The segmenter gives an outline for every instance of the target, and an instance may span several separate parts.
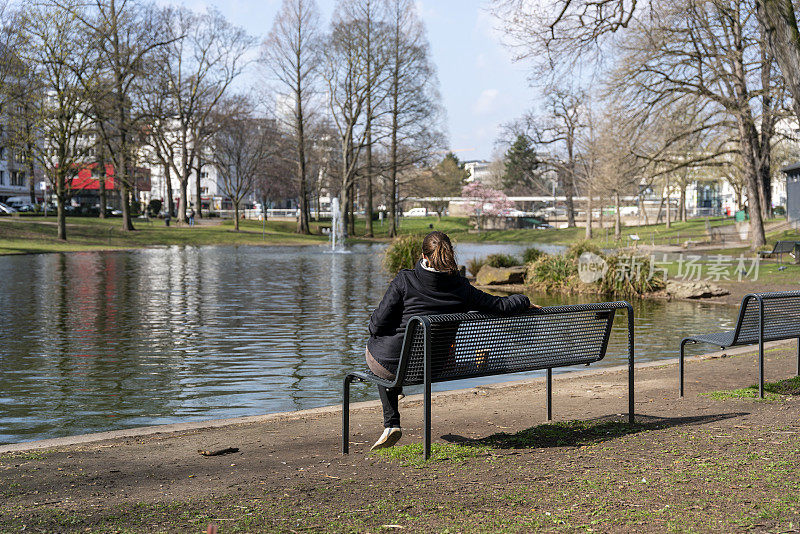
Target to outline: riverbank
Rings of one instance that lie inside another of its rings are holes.
[[[85,532],[203,532],[213,522],[224,532],[370,531],[437,532],[521,531],[598,532],[726,531],[792,531],[800,521],[800,425],[797,421],[798,396],[772,396],[765,401],[731,396],[707,396],[710,391],[748,386],[756,381],[757,367],[753,350],[741,349],[687,363],[687,397],[678,400],[675,361],[642,365],[636,369],[636,426],[615,423],[627,409],[626,372],[624,368],[557,375],[554,380],[554,425],[540,426],[544,421],[544,383],[539,379],[434,394],[433,434],[438,453],[427,465],[419,461],[421,402],[417,395],[401,401],[405,435],[392,455],[368,454],[367,448],[381,430],[378,402],[359,403],[352,411],[351,456],[339,455],[340,411],[336,408],[276,416],[218,427],[172,430],[59,447],[0,453],[0,514],[4,531]],[[792,377],[796,363],[796,348],[793,343],[768,347],[766,369],[768,381]],[[207,457],[197,451],[237,447],[236,453]]]
[[[296,223],[290,220],[270,221],[263,227],[261,221],[241,220],[241,232],[234,232],[232,220],[200,219],[195,227],[174,224],[166,228],[162,219],[142,220],[134,221],[136,232],[122,232],[120,218],[100,219],[85,217],[67,217],[68,242],[57,240],[56,217],[20,216],[16,217],[0,217],[0,255],[10,254],[100,250],[113,250],[172,245],[229,245],[310,244],[328,242],[328,237],[321,232],[330,226],[330,222],[310,222],[313,235],[307,236],[295,234]],[[400,220],[399,233],[421,235],[433,229],[447,232],[456,243],[499,243],[568,245],[584,239],[585,228],[571,228],[540,230],[531,229],[473,232],[467,217],[408,217]],[[684,222],[674,222],[668,230],[664,224],[622,228],[622,239],[613,241],[613,229],[596,230],[591,243],[604,248],[626,247],[638,242],[644,246],[653,243],[675,243],[699,239],[705,232],[706,219],[697,219]],[[350,242],[388,242],[388,223],[374,222],[374,238],[364,238],[365,221],[359,218],[356,222],[356,236]],[[771,225],[780,229],[767,233],[770,246],[778,239],[800,239],[800,233],[782,228],[780,220],[774,220]],[[727,250],[726,254],[748,253],[740,247],[728,249],[721,248],[703,252],[707,254]],[[727,221],[715,220],[711,227],[731,223]],[[640,237],[639,241],[632,241],[631,234]],[[672,249],[665,245],[653,250]]]

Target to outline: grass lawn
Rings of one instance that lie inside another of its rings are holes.
[[[211,245],[232,244],[251,245],[274,244],[309,244],[326,242],[328,238],[322,234],[322,229],[331,226],[329,221],[311,222],[312,236],[295,234],[296,224],[292,221],[268,221],[262,237],[262,223],[256,221],[242,221],[240,232],[234,232],[232,220],[214,220],[214,224],[189,227],[185,225],[164,226],[163,220],[154,219],[151,223],[135,222],[137,231],[129,233],[121,231],[121,218],[103,219],[84,217],[71,217],[67,219],[67,242],[57,240],[56,217],[24,216],[20,217],[0,217],[0,254],[123,249],[167,245]],[[466,217],[410,217],[400,219],[399,234],[425,235],[431,228],[448,233],[455,242],[479,242],[531,243],[567,245],[583,240],[585,233],[584,228],[497,230],[474,233]],[[665,224],[622,228],[622,238],[618,241],[613,240],[613,229],[595,229],[593,243],[604,248],[631,245],[628,235],[637,234],[642,244],[680,242],[690,239],[699,240],[705,233],[706,219],[695,219],[685,222],[674,222],[668,230]],[[356,232],[351,241],[384,241],[388,239],[388,222],[375,221],[374,228],[375,238],[370,240],[361,237],[365,231],[365,221],[359,218],[356,222]],[[792,230],[784,230],[767,235],[769,248],[779,239],[800,239],[800,234]],[[711,251],[727,255],[751,254],[746,248]],[[731,224],[731,219],[713,219],[708,222],[712,226]]]
[[[162,220],[155,220],[151,223],[135,222],[136,232],[122,232],[120,218],[105,219],[82,217],[67,218],[67,242],[57,240],[56,217],[32,217],[0,218],[0,254],[6,254],[124,249],[168,245],[211,245],[314,244],[326,242],[327,238],[319,235],[305,236],[294,233],[294,224],[290,222],[268,222],[263,237],[261,223],[254,221],[243,221],[239,232],[233,231],[233,221],[224,221],[211,225],[199,225],[191,228],[185,225],[165,227]]]

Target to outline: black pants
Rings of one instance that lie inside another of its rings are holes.
[[[398,396],[402,391],[402,387],[388,388],[381,386],[377,386],[383,410],[384,428],[400,427],[400,415],[398,405]]]

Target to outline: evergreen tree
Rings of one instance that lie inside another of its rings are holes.
[[[539,170],[540,161],[528,137],[520,133],[505,154],[505,166],[502,181],[504,189],[532,191],[539,193],[546,191],[546,185]]]

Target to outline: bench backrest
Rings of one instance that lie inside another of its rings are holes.
[[[592,363],[604,359],[616,309],[631,308],[627,302],[607,303],[548,307],[509,317],[490,316],[476,313],[435,315],[411,318],[407,328],[398,369],[398,378],[402,377],[405,385],[421,384],[424,380],[424,363],[427,349],[430,353],[431,375],[434,382]]]
[[[739,345],[757,343],[759,338],[759,303],[763,301],[764,319],[764,341],[771,341],[795,338],[800,338],[800,291],[786,292],[760,293],[746,295],[743,299],[732,345]]]
[[[774,254],[790,253],[793,252],[797,243],[796,241],[777,241],[772,252]]]

